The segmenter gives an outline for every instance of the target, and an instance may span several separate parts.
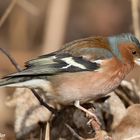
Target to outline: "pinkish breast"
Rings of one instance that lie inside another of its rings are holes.
[[[113,69],[101,72],[85,72],[69,73],[65,73],[60,75],[54,76],[56,77],[52,79],[52,84],[54,91],[52,95],[54,99],[58,102],[62,104],[69,104],[75,101],[76,100],[80,100],[80,102],[85,102],[91,100],[95,100],[95,99],[105,95],[107,94],[116,88],[124,78],[125,76],[132,68],[125,65],[120,65],[120,67],[115,68],[114,66]]]

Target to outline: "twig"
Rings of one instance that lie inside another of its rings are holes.
[[[36,98],[39,100],[40,104],[41,105],[42,105],[48,109],[50,111],[55,114],[56,114],[56,110],[43,101],[43,100],[39,95],[34,89],[31,89],[31,90]],[[7,56],[10,61],[14,66],[19,73],[21,70],[20,66],[18,65],[14,59],[7,51],[2,48],[0,48],[0,52],[1,51]]]
[[[131,6],[132,12],[132,16],[133,22],[132,20],[133,24],[134,33],[140,40],[140,33],[139,20],[139,0],[131,0]]]
[[[136,80],[135,79],[131,79],[131,81],[129,82],[131,82],[134,94],[137,95],[138,91],[138,89],[136,85]]]
[[[20,6],[29,13],[35,16],[38,16],[39,14],[39,9],[34,5],[30,2],[26,0],[21,0],[17,1],[17,4]]]
[[[40,130],[40,136],[39,140],[45,140],[45,126],[48,124],[45,122],[39,122]]]
[[[47,122],[46,127],[45,140],[50,140],[50,124],[51,123]]]
[[[133,105],[134,103],[121,91],[117,89],[115,89],[115,93],[120,97],[126,101],[129,105]]]
[[[48,104],[43,101],[43,100],[39,95],[34,89],[31,89],[31,90],[37,99],[39,100],[41,106],[42,105],[45,107],[54,114],[57,114],[57,111],[52,107],[48,105]]]
[[[94,138],[83,138],[76,133],[72,127],[67,124],[64,125],[70,130],[70,131],[73,135],[74,136],[79,140],[112,140],[112,138],[108,136],[106,132],[104,131],[98,131],[98,134],[97,132]]]
[[[125,80],[124,79],[121,83],[122,88],[123,87],[126,87],[130,90],[132,91],[133,89],[132,84],[129,82]]]
[[[67,124],[65,124],[65,125],[73,135],[74,136],[79,140],[86,140],[80,136],[76,133],[72,127]]]
[[[10,61],[16,69],[18,71],[22,71],[20,70],[21,68],[20,67],[12,57],[5,49],[1,48],[0,47],[0,51],[4,52],[2,53],[5,54]]]
[[[50,0],[49,2],[49,6],[47,10],[46,9],[46,14],[45,29],[44,39],[43,52],[52,52],[57,50],[62,46],[64,38],[66,26],[67,24],[67,20],[69,12],[69,11],[71,0],[60,0],[62,1],[56,0]],[[57,22],[57,27],[56,25]],[[57,39],[56,37],[57,35]]]
[[[128,91],[124,89],[126,88],[130,91],[128,92],[131,92],[131,94],[128,94],[126,95],[132,99],[131,101],[136,102],[134,103],[139,102],[139,93],[140,95],[139,90],[138,84],[136,84],[136,80],[135,79],[131,79],[131,81],[129,81],[123,80],[120,86],[123,90],[123,91],[127,93]]]
[[[1,17],[0,22],[0,27],[1,27],[9,15],[16,4],[17,0],[12,0],[10,4],[6,10],[3,16]]]

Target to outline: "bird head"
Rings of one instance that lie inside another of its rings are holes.
[[[133,35],[130,35],[130,38],[133,44],[130,48],[129,46],[128,48],[130,52],[133,57],[134,62],[138,65],[140,65],[140,43],[138,39]]]
[[[117,57],[125,63],[134,63],[140,65],[140,43],[137,38],[133,35],[128,33],[129,34],[124,34],[116,36],[110,37],[109,40],[110,46],[111,44],[112,51]]]

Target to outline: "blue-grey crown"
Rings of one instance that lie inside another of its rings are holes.
[[[124,41],[127,41],[135,43],[140,49],[140,43],[138,39],[132,34],[131,33],[128,33],[120,35],[120,37],[122,40],[122,42],[124,38]]]
[[[136,37],[132,34],[128,33],[125,33],[120,35],[114,36],[112,36],[108,38],[109,42],[111,48],[113,53],[120,59],[122,58],[120,51],[118,47],[119,43],[126,42],[131,42],[135,43],[140,49],[140,43]]]

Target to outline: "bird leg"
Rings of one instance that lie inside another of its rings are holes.
[[[74,106],[81,110],[89,115],[91,115],[96,122],[100,125],[101,125],[101,124],[98,119],[96,115],[90,111],[86,109],[80,105],[80,101],[78,100],[77,99],[74,103]]]

